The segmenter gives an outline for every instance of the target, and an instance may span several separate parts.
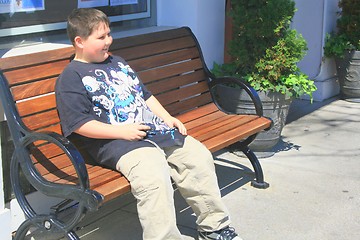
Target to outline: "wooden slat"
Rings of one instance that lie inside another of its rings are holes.
[[[197,131],[199,127],[204,126],[208,124],[211,125],[217,122],[218,121],[223,121],[223,118],[227,116],[227,115],[220,111],[216,111],[204,116],[197,118],[186,123],[185,124],[186,127],[189,132],[191,130],[196,132]]]
[[[98,166],[96,167],[91,167],[87,168],[88,172],[89,182],[91,183],[95,178],[108,173],[110,169],[106,169]],[[71,175],[69,175],[66,177],[60,179],[55,183],[62,183],[66,184],[77,183],[78,179],[76,173],[71,173]]]
[[[54,144],[45,144],[47,145],[39,146],[38,148],[41,153],[48,158],[52,158],[56,156],[62,155],[63,154],[63,150],[59,148],[59,147]]]
[[[204,93],[208,91],[208,86],[206,82],[200,82],[190,86],[166,92],[162,94],[157,95],[156,97],[163,105],[167,105],[172,103],[175,102],[190,98],[190,97],[198,95]]]
[[[204,71],[199,70],[201,71],[194,71],[186,74],[168,78],[158,81],[152,83],[148,83],[146,86],[155,96],[159,94],[167,91],[170,89],[175,89],[181,86],[189,85],[190,84],[199,81],[204,81],[206,80],[206,76],[204,72]]]
[[[43,175],[42,176],[49,181],[54,182],[58,181],[63,178],[67,177],[72,176],[72,181],[75,181],[77,178],[78,177],[74,176],[75,170],[73,165],[69,165],[62,168],[59,168],[53,169],[47,173]]]
[[[180,102],[176,102],[169,105],[166,105],[164,106],[168,112],[175,116],[181,113],[183,113],[199,107],[210,103],[211,102],[211,98],[210,93],[206,93],[201,95],[193,97],[189,99],[184,100]]]
[[[90,183],[90,187],[91,189],[95,189],[95,188],[103,185],[108,182],[112,181],[122,176],[121,175],[119,172],[118,172],[108,169],[107,169],[108,171],[104,174],[101,175],[97,177],[92,179]]]
[[[218,122],[212,126],[211,125],[204,129],[198,131],[198,132],[194,131],[194,129],[190,130],[189,133],[191,135],[193,134],[199,141],[203,142],[207,140],[224,134],[224,133],[229,131],[235,128],[246,125],[253,120],[255,119],[253,118],[259,118],[256,116],[250,116],[246,117],[238,116],[228,116],[224,117],[223,122]]]
[[[200,118],[207,115],[218,111],[218,109],[215,104],[211,103],[204,106],[200,107],[194,111],[191,111],[176,117],[184,123],[186,123],[192,121],[192,120]]]
[[[146,57],[128,61],[128,64],[137,72],[143,71],[149,69],[166,65],[172,64],[178,62],[196,58],[199,58],[199,53],[195,47],[191,47],[193,48],[184,49],[172,52]]]
[[[150,82],[170,77],[190,72],[201,69],[203,67],[200,59],[195,59],[193,60],[186,61],[178,64],[169,65],[164,67],[153,69],[146,71],[139,72],[138,74],[144,83],[146,84]]]
[[[68,157],[64,154],[57,156],[49,159],[41,158],[38,155],[36,158],[35,167],[36,165],[37,169],[41,175],[45,175],[51,172],[57,171],[57,170],[65,168],[71,166],[72,164]]]
[[[38,130],[39,131],[48,131],[57,133],[61,135],[62,133],[61,126],[59,122],[58,124],[49,126],[50,127],[46,127]]]
[[[33,82],[29,84],[25,84],[13,87],[11,89],[15,101],[16,101],[28,98],[53,92],[55,87],[56,79],[55,77],[47,79],[41,81]]]
[[[115,54],[123,57],[127,61],[129,61],[141,58],[157,55],[186,48],[190,48],[195,46],[194,40],[190,36],[188,37],[180,38],[169,41],[156,42],[144,45],[139,45],[132,47],[124,49],[114,50],[110,50]]]
[[[35,53],[16,56],[3,58],[0,58],[0,65],[2,70],[6,72],[7,71],[22,67],[37,65],[41,65],[43,63],[61,60],[62,59],[69,59],[69,58],[74,52],[74,48],[72,47],[66,47],[54,50],[50,50],[42,52],[37,52]]]
[[[48,111],[22,118],[22,119],[24,123],[28,128],[32,130],[36,130],[41,128],[48,127],[48,126],[60,123],[60,122],[56,108],[52,110]]]
[[[119,196],[120,195],[130,192],[130,185],[126,178],[124,177],[119,177],[107,183],[92,189],[105,196],[104,197],[104,202],[106,202],[111,200]]]
[[[4,74],[8,80],[10,86],[14,85],[28,82],[32,81],[36,79],[44,79],[58,76],[69,62],[70,61],[66,59],[61,61],[48,63],[40,65],[33,66],[26,68],[17,69],[10,72],[5,72]]]
[[[174,29],[166,30],[158,32],[154,32],[150,34],[145,34],[123,38],[118,41],[117,42],[116,38],[111,46],[111,52],[115,49],[120,49],[132,47],[139,45],[142,45],[154,42],[165,41],[171,39],[175,39],[191,35],[188,28],[176,28],[178,29]]]
[[[56,105],[55,94],[51,94],[47,95],[43,95],[39,97],[18,102],[17,105],[18,111],[20,115],[21,116],[25,116],[39,112],[40,112],[57,108],[56,107]]]
[[[229,131],[225,132],[224,132],[220,135],[214,137],[203,142],[203,143],[211,152],[215,152],[223,148],[254,134],[269,127],[271,123],[272,122],[268,119],[264,118],[257,118],[249,124],[247,124],[241,125]]]

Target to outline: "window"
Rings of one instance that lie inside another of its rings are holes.
[[[112,23],[122,21],[150,17],[150,0],[124,0],[120,1],[108,0],[104,1],[66,0],[66,2],[57,0],[22,0],[23,8],[17,10],[10,6],[10,2],[20,2],[22,1],[8,0],[0,1],[0,27],[0,37],[4,37],[25,34],[64,29],[66,28],[66,19],[72,9],[84,6],[91,6],[90,2],[106,2],[102,6],[96,7],[108,15]],[[110,3],[118,2],[129,3],[118,5],[110,6]],[[24,5],[27,2],[31,2],[31,6]],[[30,9],[30,11],[25,10]]]
[[[87,2],[92,2],[92,0],[68,0],[64,1],[54,0],[27,0],[33,2],[45,2],[44,10],[37,10],[29,12],[14,12],[12,16],[9,12],[4,13],[1,3],[8,1],[16,1],[14,0],[0,0],[0,57],[12,49],[29,46],[34,46],[43,43],[48,43],[71,44],[66,34],[66,19],[71,10],[78,7],[78,1]],[[107,6],[103,6],[95,7],[105,12],[109,16],[111,23],[112,34],[116,39],[117,33],[129,30],[142,28],[156,26],[156,0],[94,0],[94,2],[108,2]],[[128,4],[124,5],[110,6],[111,1],[137,2],[134,4]]]

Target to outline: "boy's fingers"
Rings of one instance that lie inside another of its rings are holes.
[[[147,125],[144,124],[140,124],[139,127],[140,130],[149,130],[151,127]]]

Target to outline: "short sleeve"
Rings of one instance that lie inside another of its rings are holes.
[[[90,112],[91,106],[92,108],[91,102],[88,98],[87,93],[82,83],[81,78],[76,72],[71,69],[71,67],[67,67],[59,77],[57,80],[55,91],[56,96],[57,108],[61,122],[62,131],[64,136],[68,136],[74,131],[82,125],[87,122],[94,119],[94,118]]]
[[[142,82],[140,79],[141,87],[143,92],[143,96],[145,101],[149,99],[152,95],[152,94],[146,87]]]

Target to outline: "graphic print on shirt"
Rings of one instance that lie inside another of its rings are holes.
[[[83,85],[91,97],[93,104],[93,110],[99,118],[103,118],[105,113],[108,123],[112,124],[133,123],[137,122],[147,124],[156,129],[161,130],[168,128],[162,120],[153,114],[147,106],[143,97],[143,93],[139,79],[129,65],[125,65],[121,62],[118,62],[118,67],[112,67],[104,70],[100,69],[97,69],[89,73],[89,75],[82,78]]]

